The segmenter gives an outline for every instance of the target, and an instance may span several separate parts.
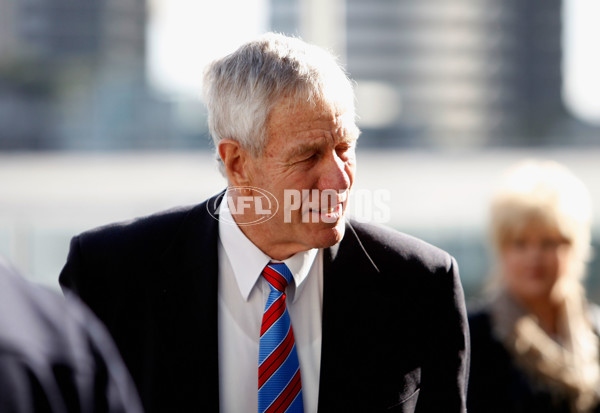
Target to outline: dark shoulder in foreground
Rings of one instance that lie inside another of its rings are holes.
[[[2,355],[11,354],[33,359],[41,358],[57,360],[66,356],[66,350],[71,346],[73,342],[82,339],[78,335],[78,320],[71,316],[72,308],[60,295],[48,289],[30,283],[19,275],[7,264],[0,261],[0,339]]]
[[[64,298],[56,292],[30,283],[8,265],[0,260],[0,411],[31,413],[41,412],[58,413],[76,412],[141,413],[141,406],[132,383],[113,344],[103,326],[92,316],[90,311],[74,297]]]
[[[396,265],[400,263],[431,272],[443,271],[447,273],[454,264],[454,259],[445,251],[424,241],[410,235],[395,230],[391,228],[379,225],[362,223],[351,220],[350,225],[365,249],[376,265]]]

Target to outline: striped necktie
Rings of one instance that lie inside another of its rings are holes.
[[[258,413],[269,412],[303,412],[303,404],[299,364],[290,317],[286,307],[286,301],[285,289],[292,278],[291,272],[284,263],[269,263],[263,270],[262,275],[268,283],[271,290],[264,311],[260,335],[258,385]]]

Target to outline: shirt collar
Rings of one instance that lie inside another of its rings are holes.
[[[233,270],[235,278],[243,298],[247,301],[252,290],[259,279],[263,269],[270,261],[274,261],[247,238],[235,222],[227,205],[228,194],[226,192],[219,207],[219,237]],[[313,249],[300,252],[282,261],[287,265],[293,275],[295,287],[292,302],[295,302],[301,293],[306,279],[318,253],[318,249]]]

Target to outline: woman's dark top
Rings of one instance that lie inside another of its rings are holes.
[[[494,336],[489,310],[485,307],[480,307],[469,314],[469,320],[471,335],[471,368],[469,383],[467,405],[469,413],[571,413],[568,401],[564,398],[553,396],[549,389],[540,383],[536,383],[526,372],[516,365],[510,354],[500,340]],[[595,408],[594,413],[600,413],[600,406]]]

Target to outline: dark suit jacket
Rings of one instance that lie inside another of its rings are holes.
[[[468,330],[463,294],[455,261],[446,253],[421,241],[388,229],[355,223],[348,225],[342,243],[325,250],[321,370],[319,389],[319,412],[375,412],[380,411],[449,413],[464,411],[468,353]],[[218,411],[217,258],[218,223],[210,214],[217,207],[214,198],[205,203],[87,232],[73,239],[68,260],[60,276],[61,285],[78,293],[109,327],[137,384],[147,411],[151,413],[164,412]]]
[[[136,394],[134,385],[106,329],[76,297],[70,297],[66,300],[60,294],[29,283],[8,266],[0,261],[0,413],[141,413],[141,403]]]

